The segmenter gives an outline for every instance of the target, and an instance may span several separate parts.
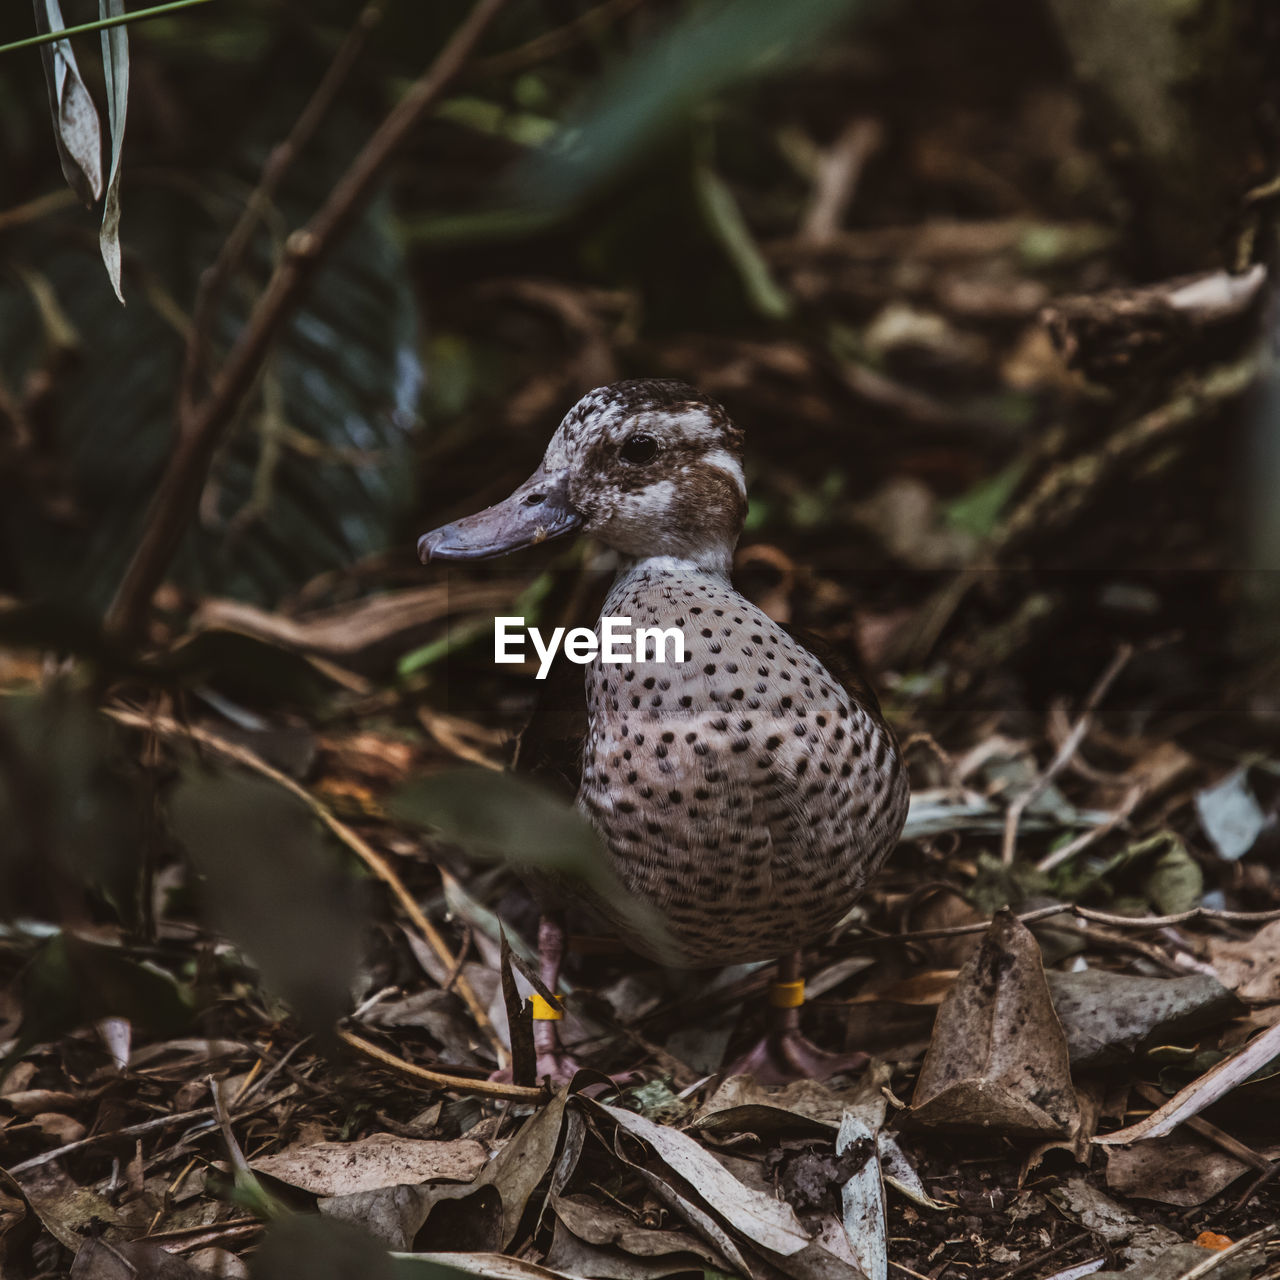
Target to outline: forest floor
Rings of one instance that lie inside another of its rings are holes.
[[[491,664],[491,617],[529,611],[554,624],[575,615],[599,566],[596,551],[557,546],[472,571],[421,569],[409,546],[315,582],[273,610],[173,593],[150,644],[201,674],[181,689],[136,672],[57,712],[63,742],[109,737],[152,806],[141,891],[56,902],[70,926],[31,959],[31,936],[6,932],[0,1042],[18,1051],[0,1085],[0,1262],[7,1277],[75,1277],[384,1274],[381,1247],[477,1275],[645,1280],[688,1274],[761,1280],[1069,1278],[1122,1273],[1141,1280],[1280,1275],[1280,673],[1262,579],[1238,568],[1236,472],[1248,432],[1261,271],[1131,289],[1136,230],[1084,134],[1076,92],[1037,64],[998,75],[1004,95],[923,117],[905,99],[856,115],[798,154],[815,193],[798,226],[780,230],[743,194],[764,271],[814,324],[793,336],[635,325],[636,296],[552,271],[481,275],[470,262],[432,279],[437,321],[459,343],[519,348],[501,393],[444,416],[423,444],[424,529],[494,501],[532,470],[551,427],[584,389],[627,374],[685,378],[722,400],[746,430],[752,511],[735,570],[743,591],[780,622],[819,630],[866,665],[908,758],[914,802],[903,842],[850,919],[808,957],[807,1031],[823,1048],[869,1053],[864,1071],[776,1091],[721,1071],[761,1031],[768,966],[673,975],[596,937],[578,937],[566,968],[566,1035],[586,1069],[569,1089],[493,1085],[490,1074],[528,1056],[524,979],[537,919],[516,871],[416,822],[424,778],[484,810],[507,853],[536,825],[522,794],[492,787],[537,693],[531,671]],[[7,691],[47,687],[47,655],[17,648],[0,656]],[[299,805],[343,864],[315,877],[291,816]],[[600,1073],[626,1070],[642,1083],[614,1089]]]

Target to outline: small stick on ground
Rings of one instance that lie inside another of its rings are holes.
[[[440,1087],[500,1099],[528,1102],[545,1102],[550,1095],[544,1088],[521,1086],[457,1076],[439,1072],[410,1063],[387,1052],[370,1042],[340,1027],[336,1033],[349,1046],[383,1066],[410,1078]]]
[[[1122,644],[1090,692],[1080,715],[1050,764],[1033,785],[1014,800],[1007,811],[1004,833],[1002,860],[1006,866],[1012,863],[1016,848],[1018,828],[1023,812],[1038,799],[1072,759],[1087,734],[1093,715],[1108,691],[1133,654],[1133,646]]]

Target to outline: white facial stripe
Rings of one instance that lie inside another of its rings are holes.
[[[672,502],[675,495],[675,483],[670,480],[662,480],[651,484],[627,497],[624,501],[629,510],[643,514],[656,516],[666,511]]]
[[[701,460],[703,464],[726,472],[735,482],[742,496],[746,498],[746,489],[744,473],[740,461],[723,448],[717,448],[706,453]]]
[[[700,408],[692,408],[678,414],[669,412],[664,415],[668,423],[674,426],[686,440],[692,443],[710,442],[720,438],[721,431],[707,411]]]

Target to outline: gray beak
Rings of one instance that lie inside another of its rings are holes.
[[[584,518],[569,502],[565,476],[546,473],[541,469],[503,501],[480,512],[434,530],[418,539],[418,554],[423,564],[432,560],[461,561],[485,559],[515,551],[573,531],[584,523]]]

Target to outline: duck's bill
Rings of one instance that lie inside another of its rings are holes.
[[[485,510],[434,530],[418,539],[418,553],[423,564],[433,560],[456,561],[480,560],[505,554],[566,534],[581,527],[585,518],[570,505],[563,481],[539,472],[503,501]]]

